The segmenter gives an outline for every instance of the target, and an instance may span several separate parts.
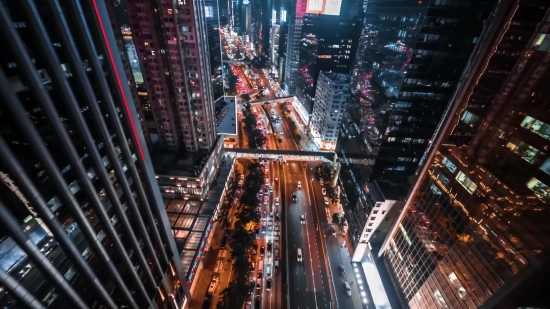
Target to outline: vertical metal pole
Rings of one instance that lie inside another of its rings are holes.
[[[12,178],[19,184],[19,188],[31,204],[40,217],[50,230],[61,247],[71,261],[86,278],[90,282],[98,297],[105,305],[112,309],[118,308],[109,294],[99,280],[94,272],[83,258],[77,247],[73,243],[41,195],[38,190],[17,159],[1,135],[0,137],[0,163],[3,169],[7,170]]]
[[[66,296],[69,301],[77,308],[85,309],[90,308],[80,297],[72,287],[51,263],[48,259],[33,243],[24,233],[20,225],[7,207],[0,200],[0,216],[2,219],[2,224],[4,228],[27,255],[31,259],[34,264],[57,289]]]
[[[6,287],[11,294],[12,295],[24,304],[26,308],[35,309],[46,309],[46,307],[28,291],[25,287],[20,284],[20,282],[1,269],[0,270],[0,282],[2,282],[2,285]]]
[[[109,134],[102,112],[97,103],[97,99],[82,65],[83,62],[79,55],[74,41],[70,35],[67,23],[57,0],[52,0],[50,4],[57,25],[62,42],[69,55],[69,60],[77,81],[80,83],[89,107],[93,114],[97,128],[101,135],[109,159],[117,174],[117,179],[120,183],[130,209],[139,226],[141,227],[141,232],[145,245],[149,252],[150,258],[159,274],[161,278],[163,274],[150,240],[145,230],[145,226],[137,208],[131,189]],[[118,198],[117,192],[112,185],[105,169],[100,169],[96,171],[102,179],[113,206],[117,214],[135,252],[141,265],[151,284],[150,288],[154,290],[157,286],[157,283],[140,248],[137,238]],[[96,165],[100,165],[102,160],[89,130],[76,100],[69,100],[68,104],[74,118],[79,120],[81,134],[89,148]]]

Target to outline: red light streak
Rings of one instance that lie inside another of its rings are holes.
[[[127,100],[126,95],[123,89],[118,71],[116,68],[113,55],[109,44],[107,38],[104,26],[100,16],[96,1],[97,0],[92,0],[94,7],[95,13],[99,23],[101,29],[102,35],[106,45],[109,56],[115,75],[119,89],[122,95],[123,100],[127,114],[127,116],[130,122],[134,136],[136,140],[137,145],[142,161],[145,161],[144,154],[142,147],[139,140],[133,119],[130,112],[129,105]]]

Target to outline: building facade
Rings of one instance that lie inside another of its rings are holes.
[[[466,77],[456,93],[454,102],[439,130],[400,219],[380,252],[387,264],[401,295],[403,304],[413,308],[497,308],[546,307],[550,300],[547,291],[540,287],[548,285],[550,231],[546,223],[550,215],[548,211],[550,178],[548,169],[550,158],[547,153],[548,137],[546,132],[549,103],[547,82],[550,75],[550,20],[549,7],[541,2],[519,1],[504,1],[493,15],[491,25],[485,33],[468,70]],[[462,125],[466,122],[477,128],[475,133],[465,130]]]
[[[413,175],[452,96],[464,69],[482,32],[484,24],[495,5],[495,1],[472,2],[468,1],[421,1],[403,0],[391,2],[383,0],[373,0],[368,2],[365,14],[365,32],[368,36],[367,47],[363,49],[363,55],[359,59],[363,66],[371,67],[369,72],[363,68],[361,83],[370,83],[370,111],[366,116],[368,123],[361,133],[366,135],[362,142],[369,143],[370,154],[379,155],[372,172],[372,179],[385,179],[395,182],[405,182]]]
[[[137,111],[123,61],[117,48],[121,49],[110,25],[109,11],[104,1],[71,1],[62,6],[57,2],[13,2],[0,4],[1,38],[9,43],[0,55],[0,135],[0,212],[3,227],[0,237],[0,305],[5,308],[184,308],[190,296],[184,280],[185,276],[154,175]]]
[[[220,26],[222,25],[220,22],[220,9],[219,0],[204,0],[204,13],[208,44],[208,52],[210,64],[210,77],[212,81],[211,83],[213,87],[213,97],[214,101],[220,98],[224,95],[223,89],[222,70],[222,56],[221,45]]]
[[[214,113],[214,104],[210,62],[208,51],[208,33],[206,23],[207,18],[205,9],[199,0],[170,2],[153,0],[139,1],[125,1],[136,49],[141,62],[141,66],[148,92],[158,133],[160,145],[165,149],[190,152],[209,151],[215,142]]]
[[[318,15],[307,13],[302,20],[301,39],[299,49],[298,73],[296,95],[305,110],[309,114],[312,112],[319,75],[321,71],[348,74],[351,72],[353,61],[357,50],[358,42],[362,24],[361,18],[347,18],[339,16],[325,15]]]
[[[338,138],[338,133],[344,107],[349,94],[350,80],[349,75],[336,73],[324,72],[320,72],[315,95],[316,99],[314,105],[309,130],[313,137],[313,140],[320,149],[330,151],[334,151],[336,147],[336,143]]]

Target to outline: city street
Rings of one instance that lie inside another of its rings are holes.
[[[283,162],[283,167],[285,183],[285,206],[286,212],[287,245],[286,260],[287,259],[290,308],[331,308],[331,294],[329,283],[328,270],[323,251],[323,246],[316,207],[312,188],[304,170],[304,162]],[[298,256],[300,250],[302,257]],[[293,195],[297,196],[295,201]]]
[[[318,180],[310,180],[315,178],[314,168],[317,164],[313,162],[307,164],[307,175],[313,188],[319,218],[330,268],[329,274],[331,275],[332,281],[336,295],[334,299],[337,308],[343,309],[352,308],[363,308],[361,301],[360,293],[355,282],[354,274],[351,263],[351,257],[344,238],[339,227],[335,225],[335,236],[332,232],[332,215],[339,212],[337,204],[329,202],[329,206],[325,206],[322,191],[322,187]],[[345,289],[344,282],[350,283],[351,296],[348,296]],[[341,270],[341,266],[345,269],[343,274]]]

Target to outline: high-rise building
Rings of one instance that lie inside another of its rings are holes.
[[[213,13],[204,9],[202,1],[196,0],[171,2],[151,0],[127,1],[127,9],[135,45],[140,61],[158,133],[160,144],[165,149],[190,152],[207,151],[214,145],[216,137],[214,123],[214,105],[210,61],[208,51],[207,14]]]
[[[400,292],[403,305],[412,308],[521,308],[545,308],[550,300],[544,286],[548,286],[550,231],[548,227],[550,195],[550,158],[548,154],[549,98],[548,81],[550,77],[550,10],[547,3],[526,1],[500,1],[498,9],[491,17],[491,24],[480,38],[480,43],[470,64],[429,152],[400,219],[380,251]],[[464,124],[474,127],[475,132],[464,129]]]
[[[302,32],[302,19],[306,12],[307,0],[297,0],[295,2],[290,0],[289,11],[287,12],[288,24],[287,45],[284,74],[284,88],[287,93],[291,95],[295,95],[297,86],[297,81],[299,69],[299,49]]]
[[[307,13],[302,19],[301,38],[299,49],[299,70],[297,80],[296,95],[303,108],[306,119],[312,111],[315,97],[315,93],[320,72],[332,72],[346,74],[351,72],[354,57],[357,50],[358,42],[362,25],[361,17],[349,18],[338,16]],[[302,110],[299,106],[298,111]]]
[[[314,105],[309,129],[312,135],[314,141],[319,148],[323,150],[334,151],[336,144],[343,110],[349,94],[350,80],[349,75],[330,72],[320,72],[318,80],[317,87],[315,94],[316,99]]]
[[[204,12],[205,22],[208,44],[208,52],[211,72],[210,70],[213,88],[213,97],[215,101],[224,95],[222,75],[222,54],[221,47],[220,24],[219,0],[204,0]]]
[[[184,308],[189,296],[180,259],[178,254],[147,150],[124,66],[110,22],[111,17],[104,1],[96,0],[62,2],[24,1],[0,3],[0,36],[7,44],[0,56],[0,192],[0,215],[3,221],[0,236],[0,307],[5,308]]]
[[[497,1],[420,1],[402,0],[390,2],[383,0],[369,0],[365,14],[365,35],[363,55],[357,59],[363,63],[362,76],[359,82],[371,84],[361,90],[370,90],[365,99],[369,99],[362,108],[370,110],[363,115],[363,123],[357,124],[361,131],[360,142],[368,144],[369,155],[377,155],[378,159],[372,170],[372,179],[385,179],[395,182],[404,183],[415,172],[439,121],[457,86],[463,71],[482,32],[484,24]]]

